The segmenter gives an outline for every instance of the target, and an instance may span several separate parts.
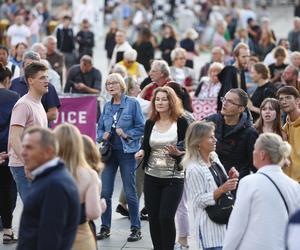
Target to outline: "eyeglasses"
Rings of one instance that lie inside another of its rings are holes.
[[[221,97],[221,101],[222,103],[226,103],[226,102],[233,105],[239,106],[243,106],[244,105],[238,104],[229,99],[224,98],[226,97]]]
[[[108,82],[107,81],[106,86],[114,86],[120,83],[115,81],[113,82]]]

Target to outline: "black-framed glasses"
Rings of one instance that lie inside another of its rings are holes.
[[[243,106],[243,105],[236,103],[233,101],[229,99],[224,98],[226,97],[221,97],[221,101],[222,103],[226,103],[226,102],[233,105],[239,106]]]

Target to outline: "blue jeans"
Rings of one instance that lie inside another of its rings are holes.
[[[131,224],[131,228],[141,228],[141,224],[139,216],[139,206],[136,189],[135,180],[135,170],[136,162],[134,157],[134,153],[128,153],[130,154],[123,153],[123,150],[113,150],[112,155],[110,159],[106,164],[101,176],[102,184],[102,188],[101,197],[105,199],[107,204],[107,208],[105,212],[101,217],[102,223],[101,227],[107,228],[111,228],[111,215],[112,213],[111,200],[114,188],[115,177],[119,166],[120,166],[120,170],[123,186],[128,207]]]
[[[22,166],[18,167],[10,167],[11,172],[16,184],[17,188],[18,191],[22,200],[23,204],[27,196],[30,189],[30,183],[25,174],[24,167]]]

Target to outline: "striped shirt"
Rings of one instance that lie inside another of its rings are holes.
[[[205,209],[208,206],[216,205],[213,196],[214,191],[218,188],[212,175],[207,165],[200,158],[198,161],[192,160],[187,164],[186,169],[186,182],[188,193],[189,198],[192,203],[196,229],[197,241],[200,248],[222,247],[224,238],[225,237],[226,225],[221,225],[217,224],[210,220]],[[214,151],[211,155],[211,159],[220,165],[225,173],[227,175],[225,170],[219,160],[217,155]]]

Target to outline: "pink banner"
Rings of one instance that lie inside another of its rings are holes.
[[[216,113],[217,105],[217,100],[216,98],[212,98],[204,99],[193,98],[192,103],[193,108],[194,112],[193,114],[196,120],[201,120],[208,116],[213,114]]]
[[[96,138],[96,126],[97,104],[97,100],[96,96],[60,96],[61,106],[59,109],[59,113],[57,118],[52,124],[52,128],[54,128],[58,125],[64,123],[69,123],[74,125],[80,130],[82,134],[86,134],[95,140]]]

